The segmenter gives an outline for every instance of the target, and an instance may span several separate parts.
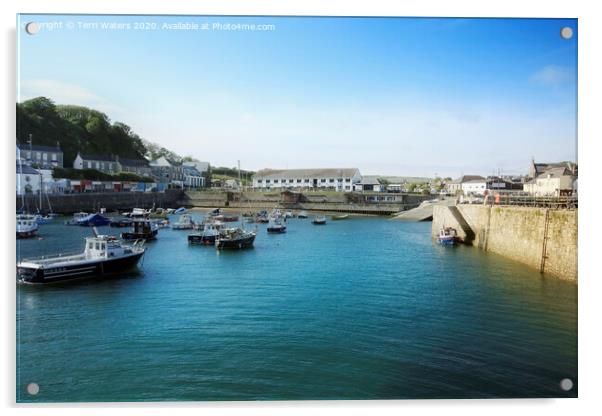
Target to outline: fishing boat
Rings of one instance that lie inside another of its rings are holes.
[[[285,233],[287,228],[285,222],[280,218],[270,218],[267,230],[268,233]]]
[[[182,214],[176,222],[172,224],[172,229],[177,230],[193,229],[194,227],[194,222],[189,214]]]
[[[181,207],[177,209],[172,213],[177,215],[184,214],[188,211],[187,210],[185,207]]]
[[[66,225],[79,225],[79,222],[83,219],[89,216],[91,214],[84,212],[76,212],[78,213],[74,213],[72,219],[65,222]]]
[[[132,231],[122,233],[120,237],[124,240],[154,240],[157,236],[159,227],[155,223],[150,220],[146,219],[137,219],[132,221]]]
[[[221,221],[226,222],[235,222],[239,220],[239,216],[235,215],[228,215],[226,214],[221,216]]]
[[[110,221],[110,227],[118,228],[122,228],[131,227],[133,222],[133,220],[129,218],[115,218]]]
[[[133,208],[131,212],[126,212],[122,214],[126,217],[133,218],[144,218],[150,215],[152,211],[141,208]]]
[[[342,220],[350,218],[348,214],[340,214],[338,215],[332,215],[331,218],[333,220]]]
[[[215,244],[215,240],[224,229],[223,223],[219,221],[208,221],[204,223],[202,231],[196,232],[188,235],[188,241],[190,244],[213,245]]]
[[[217,216],[221,214],[221,212],[220,208],[216,208],[212,210],[207,214],[212,217],[213,217]]]
[[[439,233],[437,237],[438,242],[443,245],[453,245],[456,243],[457,239],[457,233],[455,229],[451,227],[443,227],[439,232]]]
[[[139,242],[129,245],[121,242],[113,236],[101,235],[94,229],[94,236],[85,238],[85,249],[82,253],[67,255],[60,254],[32,259],[25,259],[17,264],[17,274],[19,282],[31,284],[41,284],[96,277],[98,278],[124,271],[136,266],[145,251],[143,243]]]
[[[16,238],[18,239],[36,237],[38,229],[38,224],[36,221],[35,216],[26,214],[20,214],[16,216]]]
[[[83,218],[78,221],[77,225],[82,226],[94,226],[92,227],[109,225],[111,220],[107,218],[100,214],[96,213],[97,214],[90,214],[87,216]]]
[[[256,232],[247,231],[242,228],[233,228],[224,230],[215,238],[215,246],[217,250],[228,249],[242,249],[252,247],[254,241],[256,236]]]
[[[169,219],[168,218],[164,218],[162,219],[155,219],[154,218],[153,223],[157,225],[158,228],[165,228],[169,227],[170,223]]]
[[[304,219],[308,218],[308,213],[305,211],[301,211],[297,214],[297,218]]]
[[[281,216],[286,219],[293,218],[294,216],[292,212],[293,211],[287,211]]]
[[[312,220],[312,224],[317,225],[326,225],[326,217],[324,216],[317,216]]]
[[[48,215],[43,215],[38,213],[34,215],[36,222],[39,225],[46,224],[50,222],[53,218],[52,216]]]

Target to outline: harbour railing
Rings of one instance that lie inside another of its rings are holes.
[[[487,205],[502,206],[514,206],[535,207],[555,209],[578,209],[578,196],[538,196],[514,194],[508,194],[490,195],[486,202]]]

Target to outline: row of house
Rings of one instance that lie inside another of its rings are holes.
[[[78,170],[91,169],[108,174],[130,173],[143,177],[152,178],[154,182],[174,187],[201,188],[209,185],[210,164],[206,162],[193,161],[180,163],[171,162],[164,157],[151,161],[144,159],[135,159],[123,158],[116,155],[108,155],[88,154],[79,152],[73,162],[73,168]],[[41,173],[38,172],[64,167],[64,155],[59,143],[55,146],[44,146],[28,143],[24,144],[18,143],[16,157],[18,167],[26,166],[27,174],[19,170],[18,175],[23,175],[23,181],[26,185],[30,182],[35,182],[35,177]],[[17,192],[24,191],[17,188]]]
[[[539,197],[555,197],[576,195],[578,173],[576,164],[570,162],[550,163],[536,163],[532,160],[527,176],[515,177],[503,177],[491,176],[486,178],[478,175],[465,175],[455,180],[447,182],[444,188],[446,193],[453,195],[458,194],[480,196],[498,191],[511,192],[518,192]]]

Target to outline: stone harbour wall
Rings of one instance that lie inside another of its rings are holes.
[[[491,252],[505,256],[537,269],[541,272],[577,282],[578,278],[577,263],[577,210],[558,210],[542,208],[474,205],[458,205],[453,207],[439,206],[434,207],[432,233],[435,238],[442,226],[449,226],[455,228],[461,241]]]

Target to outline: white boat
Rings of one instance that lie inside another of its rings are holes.
[[[91,214],[84,212],[78,212],[73,214],[73,218],[70,220],[65,222],[66,225],[79,225],[81,221],[85,218],[86,218]]]
[[[38,228],[38,224],[35,216],[31,215],[24,214],[16,215],[16,238],[28,238],[35,237],[37,233]]]
[[[190,229],[194,228],[194,222],[189,214],[182,214],[176,222],[172,224],[172,229],[177,230],[181,230]]]
[[[34,215],[36,221],[38,225],[50,223],[49,222],[53,219],[53,216],[47,215],[44,216],[40,214],[35,214],[37,215]]]
[[[275,218],[273,217],[269,219],[268,227],[267,228],[267,232],[272,234],[275,233],[285,233],[287,228],[284,220],[280,218]]]
[[[181,208],[176,209],[173,213],[177,215],[186,213],[187,211],[188,210],[184,207],[179,207]]]
[[[133,208],[131,212],[127,212],[123,214],[124,216],[132,218],[145,218],[150,215],[151,211],[140,208]]]
[[[443,227],[439,232],[439,234],[437,238],[438,242],[443,245],[453,245],[456,243],[457,237],[457,233],[455,229],[451,227]]]
[[[198,231],[188,235],[188,242],[191,244],[214,245],[216,239],[225,228],[224,224],[220,221],[206,221],[203,226],[202,231]]]
[[[85,238],[85,249],[83,253],[68,255],[56,255],[24,260],[17,264],[17,273],[19,281],[23,283],[36,284],[50,283],[92,277],[102,277],[124,271],[135,266],[143,255],[145,251],[142,243],[136,243],[129,245],[125,244],[118,240],[114,236],[98,235],[95,229],[95,236]]]

